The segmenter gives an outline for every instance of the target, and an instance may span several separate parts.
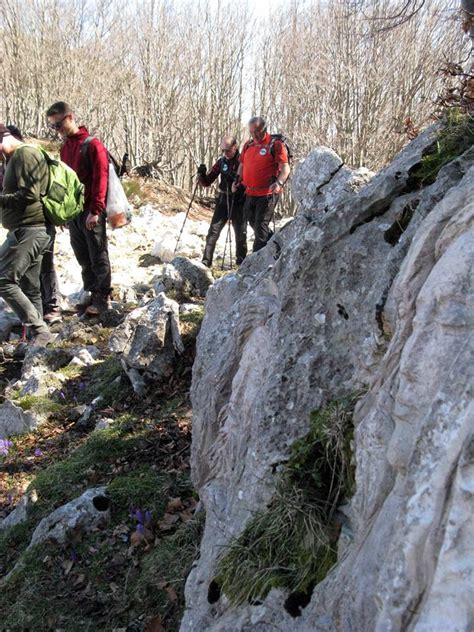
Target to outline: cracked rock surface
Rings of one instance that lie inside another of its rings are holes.
[[[192,377],[193,433],[192,462],[193,477],[206,511],[206,525],[200,555],[187,582],[187,606],[181,631],[333,632],[471,630],[474,610],[471,592],[474,578],[473,467],[474,265],[474,149],[444,167],[433,184],[420,190],[414,181],[417,165],[434,140],[435,129],[424,132],[356,194],[344,190],[328,212],[303,212],[276,234],[267,247],[248,258],[236,274],[226,276],[209,288]],[[293,441],[307,434],[310,412],[361,387],[367,390],[355,411],[355,449],[357,488],[350,509],[352,539],[341,548],[337,565],[315,589],[301,617],[293,618],[284,610],[285,592],[273,590],[261,604],[230,607],[224,596],[210,605],[207,593],[224,547],[244,529],[252,515],[270,499],[276,483],[273,466],[287,460]],[[399,234],[387,233],[409,205],[409,222]]]

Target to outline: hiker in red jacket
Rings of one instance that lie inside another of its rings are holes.
[[[269,226],[273,216],[278,197],[282,193],[284,185],[289,176],[290,171],[288,153],[284,143],[278,139],[274,139],[268,131],[265,120],[261,117],[252,117],[249,122],[249,132],[252,138],[244,145],[240,158],[240,165],[237,178],[233,185],[232,190],[236,190],[240,182],[245,186],[246,200],[244,209],[247,219],[255,234],[253,252],[257,251],[264,247],[273,234]]]
[[[77,125],[74,114],[70,106],[64,102],[56,102],[46,112],[49,127],[59,133],[65,140],[60,153],[61,159],[74,170],[85,187],[85,199],[83,212],[69,224],[71,245],[82,270],[83,288],[91,293],[89,302],[77,305],[78,312],[93,316],[98,316],[110,308],[111,278],[111,269],[108,251],[106,228],[106,215],[105,211],[108,183],[109,161],[107,150],[100,140],[91,136],[85,127]]]

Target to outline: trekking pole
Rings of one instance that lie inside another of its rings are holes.
[[[234,193],[232,193],[232,202],[229,208],[229,193],[227,189],[226,193],[227,209],[228,213],[227,214],[228,225],[225,246],[222,260],[221,269],[223,272],[224,268],[225,258],[227,247],[227,243],[229,243],[230,264],[230,268],[232,268],[232,244],[231,225],[231,221],[233,209],[234,201]]]
[[[196,195],[198,186],[199,186],[199,180],[198,180],[195,185],[191,199],[185,217],[184,221],[179,234],[178,237],[174,251],[174,253],[176,253],[178,246],[180,240],[190,211]]]

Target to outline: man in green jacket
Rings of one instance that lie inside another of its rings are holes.
[[[0,247],[0,295],[14,311],[23,324],[30,327],[33,335],[32,344],[45,347],[53,338],[42,316],[42,304],[40,284],[40,272],[43,253],[50,245],[51,239],[47,232],[41,197],[47,190],[48,182],[48,166],[40,151],[23,143],[12,135],[4,124],[0,124],[0,151],[8,161],[3,180],[3,190],[0,196],[0,213],[3,227],[8,230],[6,241]]]

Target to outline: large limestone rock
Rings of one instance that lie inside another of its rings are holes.
[[[151,300],[147,304],[132,311],[112,335],[109,341],[109,347],[112,352],[121,354],[122,365],[128,376],[136,393],[140,395],[144,393],[147,383],[165,378],[171,374],[177,355],[183,352],[184,348],[179,331],[179,304],[166,297],[165,293],[160,293],[156,298]]]
[[[347,632],[454,629],[468,631],[474,618],[474,606],[470,595],[474,570],[473,481],[472,458],[473,433],[474,225],[474,149],[442,169],[433,185],[418,189],[415,170],[435,138],[430,129],[405,148],[390,166],[375,176],[356,196],[343,194],[326,213],[302,213],[279,232],[265,248],[247,259],[238,273],[223,278],[209,289],[193,373],[193,426],[192,475],[207,513],[200,557],[189,577],[186,592],[187,608],[181,627],[182,631]],[[287,459],[292,443],[307,432],[310,412],[364,385],[368,390],[355,411],[355,456],[357,464],[357,491],[351,502],[349,535],[336,566],[314,592],[301,617],[295,619],[284,609],[285,593],[273,590],[262,604],[231,608],[223,597],[212,605],[208,600],[208,590],[224,547],[242,531],[254,512],[267,503],[275,486],[275,470]]]
[[[343,198],[350,196],[368,182],[375,175],[363,167],[356,170],[351,169],[345,165],[339,156],[332,150],[323,146],[316,148],[303,160],[298,163],[291,181],[291,187],[293,195],[298,204],[299,212],[318,211],[328,212],[335,204],[340,203]]]

